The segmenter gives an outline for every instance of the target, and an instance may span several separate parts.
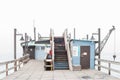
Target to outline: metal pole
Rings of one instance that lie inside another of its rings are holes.
[[[18,30],[14,29],[14,59],[16,59],[16,31]],[[14,71],[17,71],[17,64],[15,60],[14,67]]]
[[[34,26],[34,39],[36,42],[36,28]]]
[[[101,50],[100,52],[101,43],[100,45],[101,39],[101,34],[100,36],[101,32],[99,27],[98,32],[98,50],[99,56],[98,54],[98,59],[100,59],[100,58]],[[101,67],[99,66],[98,67],[99,72],[101,69]],[[100,65],[101,65],[100,61],[98,61],[98,65]]]
[[[27,51],[27,42],[26,44],[27,40],[27,33],[25,33],[25,50],[24,55],[26,55]]]
[[[76,31],[75,33],[75,27],[74,30],[74,38],[75,40],[75,35]]]
[[[89,37],[87,33],[86,37],[87,41]]]

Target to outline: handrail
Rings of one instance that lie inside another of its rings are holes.
[[[95,58],[95,60],[100,61],[106,63],[108,63],[108,67],[102,65],[96,64],[94,65],[97,66],[98,66],[108,70],[108,74],[111,75],[111,71],[113,71],[119,73],[120,73],[120,70],[118,70],[111,68],[111,64],[118,65],[120,66],[120,62],[112,61],[108,60],[100,59]]]
[[[52,58],[53,64],[54,66],[54,55],[55,57],[54,50],[54,32],[52,28],[50,31],[50,41],[52,53]],[[53,65],[53,69],[54,71],[54,67]]]
[[[65,44],[65,48],[67,51],[68,58],[69,68],[72,72],[73,69],[72,64],[72,60],[70,50],[69,41],[68,43],[68,39],[67,35],[68,37],[67,33],[67,29],[66,29],[63,35],[64,37]]]
[[[6,76],[8,76],[8,71],[16,68],[16,67],[20,69],[22,63],[23,64],[24,64],[28,62],[29,60],[29,54],[26,54],[26,55],[20,58],[14,60],[2,62],[0,62],[0,66],[5,65],[6,65],[6,70],[4,70],[0,71],[0,75],[1,74],[6,72]],[[9,68],[8,65],[8,64],[12,64],[10,63],[17,63],[17,66],[14,66]]]

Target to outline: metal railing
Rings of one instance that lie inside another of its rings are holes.
[[[68,38],[67,29],[66,29],[63,35],[64,37],[65,45],[65,49],[66,47],[68,58],[69,68],[72,72],[73,69],[72,64],[72,60],[71,56],[69,43]]]
[[[0,62],[0,66],[1,66],[5,65],[6,69],[1,71],[0,70],[0,74],[6,73],[6,76],[8,76],[8,72],[11,70],[19,68],[20,69],[21,68],[21,64],[24,64],[28,62],[29,60],[29,54],[26,55],[20,58],[13,60],[10,61]],[[10,64],[14,63],[13,64],[17,63],[17,65],[12,67],[7,66]]]
[[[111,68],[111,64],[118,65],[120,66],[120,62],[113,61],[101,59],[94,59],[101,62],[108,63],[108,67],[102,65],[96,64],[95,65],[95,66],[99,66],[100,67],[108,70],[108,74],[111,75],[111,71],[113,71],[120,74],[120,70],[118,70]]]

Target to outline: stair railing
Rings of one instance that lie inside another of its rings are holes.
[[[68,58],[69,68],[72,72],[73,69],[72,64],[72,60],[70,50],[69,40],[67,32],[67,28],[64,32],[63,37],[64,35],[65,47],[65,48],[67,51]]]
[[[50,41],[52,53],[52,58],[53,64],[54,66],[54,55],[55,57],[54,50],[54,30],[52,29],[50,29]],[[53,69],[54,71],[54,67],[53,65]]]

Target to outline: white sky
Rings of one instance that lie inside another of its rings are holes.
[[[104,37],[110,28],[112,28],[112,25],[116,26],[116,49],[117,55],[120,51],[120,40],[119,36],[120,32],[120,0],[0,0],[0,37],[1,35],[0,44],[0,54],[4,54],[13,53],[13,29],[16,27],[19,33],[23,33],[27,32],[29,35],[33,36],[33,20],[35,20],[35,25],[37,29],[37,33],[38,32],[43,36],[49,36],[50,28],[53,28],[54,30],[55,35],[62,35],[63,31],[67,28],[68,28],[69,32],[73,33],[73,29],[75,26],[76,30],[76,36],[78,39],[81,38],[85,37],[87,33],[88,34],[91,35],[92,32],[97,32],[97,28],[101,28],[102,37]],[[114,34],[113,32],[106,46],[105,47],[103,52],[110,53],[114,52],[113,46]],[[17,39],[19,40],[18,36]]]

